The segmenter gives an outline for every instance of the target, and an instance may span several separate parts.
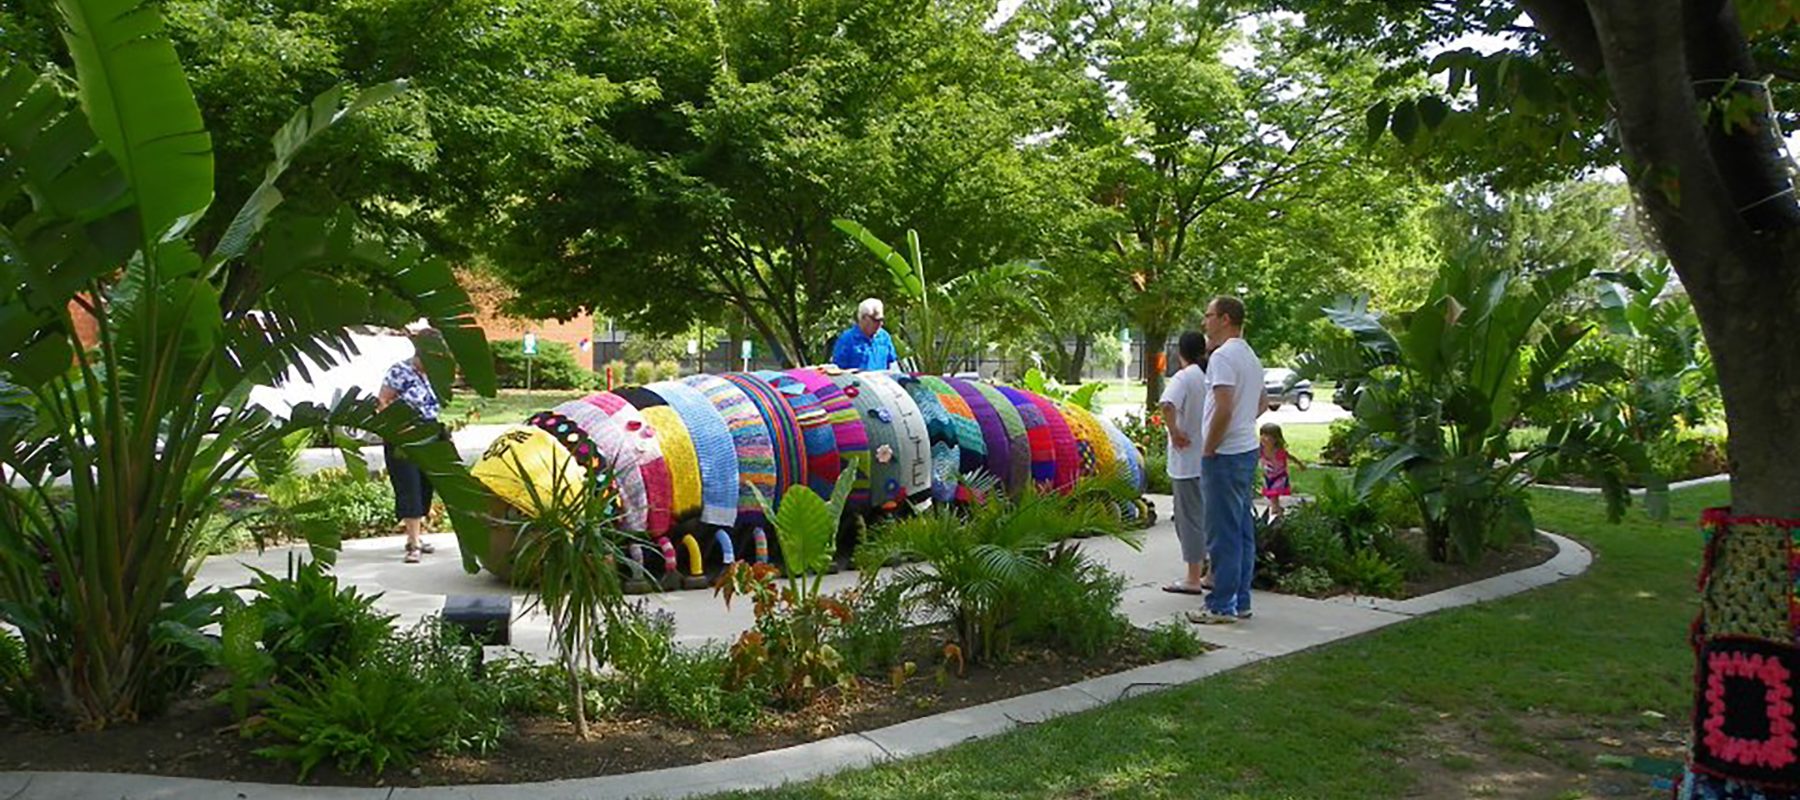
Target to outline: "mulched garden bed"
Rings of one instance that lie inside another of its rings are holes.
[[[1429,572],[1415,580],[1407,580],[1400,599],[1407,599],[1466,584],[1545,563],[1557,554],[1559,548],[1547,537],[1537,533],[1528,541],[1504,550],[1486,552],[1480,561],[1469,564],[1432,564]]]
[[[308,785],[411,786],[542,781],[625,773],[712,761],[771,750],[1048,689],[1154,662],[1140,630],[1118,648],[1091,658],[1075,658],[1040,649],[1018,647],[1009,661],[994,666],[970,665],[960,678],[952,661],[940,676],[941,647],[925,634],[910,638],[905,659],[917,663],[917,672],[898,689],[885,679],[864,679],[854,692],[831,691],[807,708],[788,713],[768,712],[753,731],[743,734],[686,727],[651,716],[623,712],[590,723],[591,739],[577,739],[571,722],[551,717],[518,718],[499,749],[484,756],[459,755],[426,759],[408,770],[389,769],[383,779],[340,773],[327,761],[309,776]],[[47,730],[12,720],[0,721],[0,770],[124,772],[265,783],[293,783],[296,768],[254,754],[265,743],[239,736],[227,707],[198,697],[180,702],[170,712],[139,724],[90,733]]]

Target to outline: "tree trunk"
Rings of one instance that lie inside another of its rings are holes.
[[[1787,345],[1800,335],[1800,213],[1776,141],[1772,121],[1759,114],[1750,124],[1727,130],[1716,114],[1702,116],[1696,95],[1713,96],[1732,76],[1757,74],[1729,3],[1628,0],[1590,0],[1592,33],[1611,88],[1620,139],[1638,197],[1693,302],[1716,366],[1729,429],[1733,509],[1737,514],[1800,518],[1800,438],[1791,425],[1800,413],[1800,348]]]
[[[1158,356],[1164,353],[1170,333],[1164,329],[1146,327],[1144,334],[1144,348],[1141,361],[1141,371],[1146,387],[1144,406],[1146,413],[1154,412],[1162,394],[1164,379],[1163,371],[1158,364]]]
[[[1073,386],[1080,384],[1083,380],[1085,369],[1085,364],[1092,336],[1085,334],[1078,334],[1075,338],[1074,348],[1064,360],[1059,378],[1062,383]]]

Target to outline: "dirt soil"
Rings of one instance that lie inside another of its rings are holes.
[[[769,712],[755,730],[746,734],[690,728],[648,715],[625,713],[590,722],[590,739],[577,739],[572,723],[556,717],[517,718],[499,749],[484,756],[459,755],[427,759],[408,770],[388,769],[384,779],[342,774],[326,762],[308,776],[308,785],[410,786],[541,781],[625,773],[713,761],[886,726],[911,719],[1047,689],[1153,662],[1140,634],[1114,651],[1088,659],[1020,647],[1010,662],[993,666],[970,665],[959,678],[953,661],[939,677],[939,649],[925,636],[916,637],[905,658],[918,664],[915,675],[897,688],[886,680],[864,679],[854,692],[830,691],[810,707],[789,713]],[[124,772],[283,784],[295,781],[296,768],[255,755],[268,742],[240,737],[227,708],[196,696],[153,720],[94,733],[48,730],[0,719],[0,771],[26,770]]]
[[[1425,730],[1423,746],[1409,747],[1405,765],[1419,777],[1408,798],[1486,798],[1568,800],[1575,798],[1668,798],[1670,790],[1662,771],[1678,768],[1686,751],[1683,724],[1648,711],[1638,719],[1587,719],[1556,715],[1496,716],[1477,714],[1462,718],[1445,715]],[[1636,760],[1640,770],[1619,765],[1623,760]]]
[[[1408,580],[1404,585],[1402,599],[1415,597],[1542,564],[1555,556],[1559,550],[1551,540],[1541,535],[1534,535],[1530,541],[1502,551],[1487,551],[1481,560],[1471,564],[1432,564],[1428,573],[1415,579]],[[1421,534],[1411,543],[1422,549],[1423,539]]]

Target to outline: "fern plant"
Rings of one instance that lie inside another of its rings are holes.
[[[909,561],[892,570],[893,580],[905,594],[909,608],[922,609],[951,622],[963,653],[973,661],[989,660],[1007,653],[1011,646],[1011,630],[1033,581],[1045,575],[1056,542],[1080,533],[1095,533],[1137,544],[1137,539],[1126,532],[1114,510],[1100,503],[1045,493],[1030,487],[1012,499],[999,496],[968,509],[967,520],[941,508],[892,523],[865,545],[866,553],[858,553],[859,566]]]

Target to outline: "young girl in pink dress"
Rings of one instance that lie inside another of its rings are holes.
[[[1260,427],[1260,460],[1265,479],[1264,497],[1268,500],[1273,518],[1279,518],[1282,514],[1281,498],[1292,495],[1289,478],[1289,464],[1303,469],[1307,466],[1299,459],[1288,452],[1282,430],[1278,424],[1268,423]]]

